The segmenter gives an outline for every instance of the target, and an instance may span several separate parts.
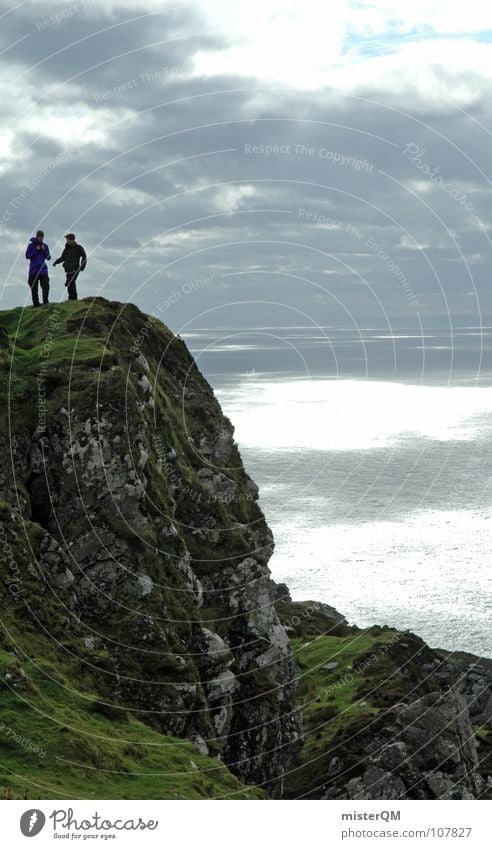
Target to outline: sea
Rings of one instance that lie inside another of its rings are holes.
[[[321,600],[337,608],[352,623],[364,628],[376,623],[413,631],[435,647],[492,657],[492,328],[464,322],[435,328],[321,327],[194,328],[183,336],[234,427],[245,468],[260,488],[260,503],[275,539],[275,552],[269,564],[274,580],[287,583],[295,600]]]

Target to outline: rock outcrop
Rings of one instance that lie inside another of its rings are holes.
[[[434,650],[412,633],[377,627],[364,630],[349,625],[335,609],[312,602],[293,603],[279,601],[277,606],[282,623],[291,630],[300,666],[299,702],[303,705],[305,743],[284,782],[287,798],[336,799],[467,799],[490,798],[492,791],[492,754],[491,750],[492,716],[488,700],[490,663],[486,660]]]
[[[358,752],[360,761],[349,768],[345,765],[353,759],[335,755],[331,761],[321,797],[329,799],[478,799],[485,789],[485,782],[479,772],[476,739],[463,698],[450,689],[444,693],[432,693],[406,705],[397,705],[390,711],[382,715],[372,726],[369,722],[364,729],[355,730],[351,725],[344,733],[347,747]],[[344,746],[340,738],[335,745]]]

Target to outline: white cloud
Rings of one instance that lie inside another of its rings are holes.
[[[200,229],[191,229],[181,230],[156,236],[146,250],[150,252],[154,251],[156,244],[165,254],[172,251],[177,248],[192,251],[204,243],[212,243],[215,241],[219,243],[227,238],[232,239],[230,231],[224,228],[215,227]]]
[[[195,57],[195,69],[197,73],[208,75],[229,73],[275,80],[302,87],[311,87],[317,84],[315,80],[327,63],[334,64],[340,57],[344,39],[348,3],[344,0],[333,0],[328,4],[323,0],[309,0],[305,3],[295,0],[268,2],[253,0],[247,4],[225,0],[199,0],[198,5],[203,11],[214,28],[225,35],[230,45],[222,50],[198,53]]]
[[[230,185],[220,188],[217,194],[216,202],[217,206],[220,211],[228,211],[233,212],[237,210],[241,207],[243,199],[255,196],[256,190],[254,186],[250,185]]]
[[[108,183],[103,183],[101,188],[105,193],[102,197],[103,200],[116,206],[123,207],[127,206],[144,207],[155,203],[155,199],[148,193],[135,188],[121,187],[114,187]]]
[[[234,74],[311,90],[326,87],[348,90],[377,86],[401,96],[403,88],[434,100],[452,99],[462,105],[473,101],[478,91],[488,86],[492,64],[492,45],[472,39],[469,34],[487,33],[492,27],[492,10],[484,7],[482,0],[472,0],[466,4],[450,4],[441,0],[437,2],[397,0],[373,3],[353,0],[275,0],[266,3],[262,0],[252,0],[247,4],[234,0],[197,0],[197,5],[213,28],[225,37],[224,49],[196,52],[194,59],[194,73],[206,75]],[[376,39],[372,45],[365,39]]]
[[[397,52],[387,55],[371,57],[359,62],[334,69],[331,76],[331,86],[347,91],[379,90],[383,94],[392,94],[405,104],[403,93],[411,93],[429,107],[448,107],[450,102],[463,106],[473,103],[489,88],[492,71],[492,44],[475,42],[469,39],[441,39],[403,45]]]

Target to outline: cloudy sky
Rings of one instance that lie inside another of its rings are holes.
[[[0,308],[28,303],[26,241],[41,226],[54,255],[61,251],[64,233],[72,229],[89,253],[89,266],[80,282],[80,294],[101,294],[110,299],[133,302],[158,315],[177,332],[193,327],[325,324],[338,325],[390,322],[398,326],[466,319],[470,324],[489,322],[492,201],[490,157],[491,139],[492,12],[479,0],[458,4],[426,0],[360,0],[197,0],[190,2],[49,2],[0,0],[0,218],[2,257]],[[60,267],[51,272],[54,300],[65,297]]]

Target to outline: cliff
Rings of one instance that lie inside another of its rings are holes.
[[[0,518],[2,631],[0,635],[0,737],[4,750],[0,778],[6,796],[106,798],[265,798],[480,798],[487,793],[491,676],[473,659],[455,659],[432,651],[419,638],[384,628],[356,629],[327,604],[291,602],[287,588],[274,586],[268,568],[274,541],[258,503],[258,489],[244,469],[229,423],[183,342],[154,317],[145,315],[135,306],[94,298],[32,310],[0,312]]]
[[[257,502],[257,488],[245,472],[233,436],[233,429],[183,343],[155,318],[143,315],[137,308],[96,298],[34,310],[0,313],[2,331],[1,388],[8,401],[2,407],[0,446],[2,526],[12,563],[2,588],[5,617],[5,663],[21,670],[24,658],[29,662],[28,680],[43,693],[46,686],[60,705],[69,694],[99,706],[99,715],[130,717],[159,733],[188,740],[204,755],[220,758],[241,781],[266,787],[271,795],[279,794],[282,776],[301,742],[301,716],[294,700],[298,672],[290,644],[276,614],[268,566],[274,542]]]

